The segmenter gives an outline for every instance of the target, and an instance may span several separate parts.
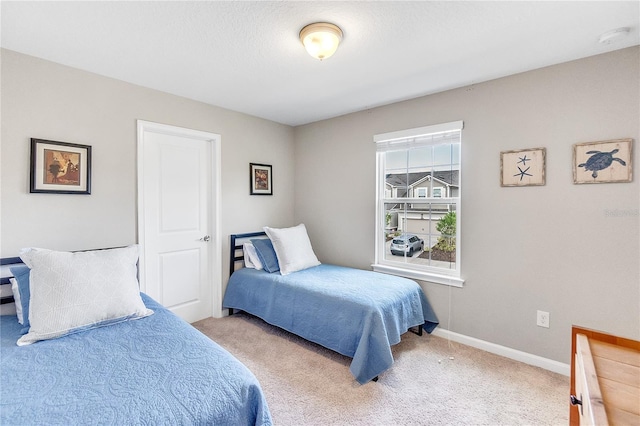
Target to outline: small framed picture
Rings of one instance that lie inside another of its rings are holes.
[[[263,164],[250,163],[250,195],[273,195],[272,186],[272,166]]]
[[[91,172],[91,146],[31,138],[30,182],[30,193],[38,193],[81,194],[90,194]]]
[[[612,140],[573,144],[573,174],[574,184],[593,183],[601,183],[632,182],[632,139],[618,139]]]
[[[500,153],[501,186],[505,187],[516,186],[534,186],[545,185],[546,148],[534,148],[532,149],[505,151]]]

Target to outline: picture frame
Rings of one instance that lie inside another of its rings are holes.
[[[572,161],[573,171],[573,178],[574,184],[607,183],[632,182],[632,138],[627,138],[574,144]]]
[[[71,143],[31,138],[30,179],[30,193],[80,194],[91,194],[91,146]]]
[[[546,148],[532,148],[530,149],[504,151],[500,153],[500,182],[502,187],[535,186],[541,186],[546,184]]]
[[[250,195],[273,195],[272,178],[272,166],[270,165],[254,163],[250,163]]]

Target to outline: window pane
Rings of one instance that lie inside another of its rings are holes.
[[[432,204],[429,214],[430,216],[430,235],[429,244],[426,248],[431,266],[449,269],[455,269],[456,255],[456,225],[457,217],[455,204]]]
[[[453,149],[451,144],[447,144],[445,145],[436,145],[433,147],[434,151],[433,156],[434,157],[433,164],[434,166],[445,165],[449,165],[453,163]]]
[[[385,159],[386,173],[399,173],[406,172],[407,166],[407,153],[406,149],[401,151],[390,151],[385,154]]]
[[[460,149],[461,145],[458,143],[454,143],[456,144],[452,144],[452,160],[451,164],[457,167],[454,168],[460,169]]]
[[[413,148],[406,151],[408,154],[408,161],[407,166],[410,173],[415,172],[425,171],[425,167],[431,165],[433,162],[433,147],[429,146],[424,146],[426,147]]]
[[[391,198],[405,198],[409,196],[409,192],[407,166],[407,150],[401,151],[394,151],[386,153],[385,164],[385,196]]]
[[[385,203],[385,238],[384,259],[391,262],[407,263],[449,269],[455,269],[456,253],[456,223],[455,204],[446,204],[426,203],[417,208],[415,204],[405,203],[401,204]]]
[[[402,214],[404,206],[403,204],[385,203],[385,214],[383,218],[384,221],[383,228],[385,231],[385,240],[387,241],[397,235],[398,225],[399,218]]]
[[[449,165],[443,166],[434,167],[433,176],[433,183],[434,193],[431,197],[436,197],[458,198],[460,186],[459,177],[459,165]],[[435,191],[436,187],[441,189],[439,191]],[[436,193],[440,191],[440,194]]]

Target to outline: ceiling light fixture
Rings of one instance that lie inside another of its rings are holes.
[[[313,57],[321,61],[333,55],[337,49],[343,35],[342,30],[337,26],[333,24],[324,22],[310,24],[301,29],[299,36],[302,43],[309,54]]]
[[[627,27],[621,27],[623,28],[618,28],[604,33],[600,36],[599,41],[602,44],[610,44],[620,40],[628,35],[631,29]]]

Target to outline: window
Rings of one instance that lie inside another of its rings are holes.
[[[461,211],[460,204],[461,134],[463,122],[455,122],[377,135],[373,138],[377,146],[376,257],[374,270],[447,285],[461,286],[463,281],[460,277],[460,231]]]

